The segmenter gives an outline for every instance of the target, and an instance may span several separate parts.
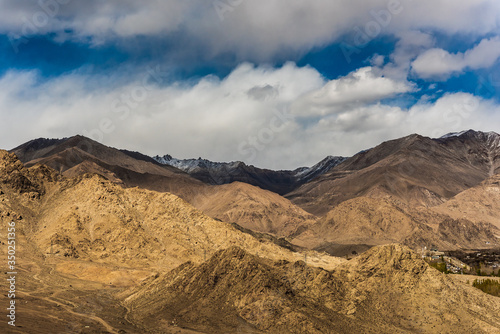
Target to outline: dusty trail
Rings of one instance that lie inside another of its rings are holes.
[[[18,235],[18,241],[21,246],[19,254],[23,262],[19,264],[18,271],[32,278],[32,283],[29,287],[25,285],[25,289],[17,291],[21,297],[29,297],[35,300],[41,300],[54,305],[68,313],[77,317],[86,319],[101,326],[100,331],[109,333],[118,334],[119,330],[114,327],[102,318],[94,314],[81,313],[73,310],[77,307],[77,304],[67,298],[60,296],[63,292],[67,291],[67,287],[72,280],[61,276],[54,271],[58,260],[48,257],[43,258],[38,258],[32,254],[41,254],[40,250],[31,242],[29,242],[22,229]],[[58,317],[47,313],[46,316],[63,321]]]
[[[29,293],[20,291],[20,294],[31,297],[35,299],[40,299],[45,301],[56,305],[62,308],[67,312],[71,314],[79,317],[83,317],[93,321],[99,323],[109,332],[114,334],[118,334],[118,330],[110,325],[104,320],[98,316],[80,313],[74,311],[68,306],[64,304],[52,299],[49,297],[36,296]],[[68,302],[72,304],[74,303]]]

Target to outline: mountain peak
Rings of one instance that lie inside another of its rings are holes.
[[[444,139],[448,138],[461,136],[463,134],[469,131],[473,131],[471,130],[463,130],[465,131],[455,132],[451,132],[444,135],[438,138],[439,139]]]
[[[348,158],[336,156],[328,156],[312,167],[301,167],[294,170],[284,170],[276,171],[258,168],[240,161],[232,162],[213,162],[209,160],[200,158],[196,159],[176,159],[169,155],[164,155],[163,157],[157,156],[153,157],[158,163],[171,166],[179,169],[204,182],[212,184],[226,184],[236,181],[248,183],[280,194],[284,194],[309,181],[327,172],[334,167],[346,160]]]
[[[457,132],[451,132],[442,136],[437,139],[445,139],[455,137],[463,137],[467,138],[474,137],[495,137],[500,136],[498,133],[492,131],[488,132],[477,131],[472,129],[468,129],[470,130],[465,130]]]
[[[68,138],[59,139],[55,138],[44,138],[40,138],[34,139],[27,142],[13,149],[13,151],[19,150],[21,149],[27,151],[34,151],[38,150],[66,141]]]

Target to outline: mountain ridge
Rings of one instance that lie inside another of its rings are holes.
[[[35,140],[19,146],[12,150],[28,167],[39,164],[44,164],[53,168],[65,176],[74,177],[89,173],[96,173],[123,187],[138,187],[154,191],[171,193],[178,196],[202,210],[214,218],[223,219],[229,223],[234,223],[261,233],[271,233],[280,237],[285,237],[300,225],[308,223],[313,217],[277,194],[268,191],[248,184],[244,188],[251,198],[251,202],[242,201],[240,195],[242,186],[235,182],[221,186],[207,184],[174,167],[162,165],[141,153],[111,148],[81,136],[77,136],[62,140]]]
[[[208,332],[227,333],[241,332],[258,333],[341,333],[353,332],[374,333],[386,332],[465,333],[475,332],[480,333],[493,332],[500,324],[497,314],[500,310],[500,306],[495,297],[482,294],[471,287],[456,282],[426,264],[421,257],[405,246],[391,244],[373,248],[353,260],[340,264],[331,271],[310,267],[302,261],[292,262],[281,261],[271,262],[249,254],[239,247],[234,247],[215,253],[211,259],[198,266],[188,263],[148,281],[142,286],[127,292],[125,302],[133,319],[145,325],[159,319],[163,329],[173,322],[183,326],[196,324],[195,329]],[[450,319],[460,318],[462,321],[442,322],[443,317]]]
[[[236,181],[248,183],[261,188],[275,192],[282,195],[315,178],[327,172],[347,159],[346,157],[332,156],[328,156],[316,164],[311,167],[300,167],[294,170],[281,170],[277,171],[273,170],[259,168],[252,165],[248,165],[241,161],[225,162],[215,162],[201,158],[195,159],[176,159],[169,155],[164,155],[163,157],[157,156],[153,157],[158,163],[175,167],[184,171],[195,178],[209,184],[218,185],[230,183]]]
[[[500,171],[500,145],[497,145],[500,135],[493,133],[486,135],[481,132],[468,131],[464,134],[443,139],[433,139],[414,134],[406,137],[385,142],[369,150],[360,152],[312,181],[285,195],[285,197],[309,212],[321,216],[343,201],[359,196],[380,197],[393,197],[415,205],[432,206],[441,204],[457,194],[480,183],[493,173]]]

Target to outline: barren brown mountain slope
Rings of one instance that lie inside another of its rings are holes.
[[[204,215],[176,196],[166,193],[159,193],[138,189],[124,189],[96,176],[71,181],[78,183],[50,197],[49,204],[43,207],[42,214],[37,218],[41,228],[37,233],[37,244],[48,252],[50,247],[67,256],[93,260],[98,262],[125,263],[136,266],[145,266],[153,264],[164,269],[170,269],[188,260],[199,262],[207,258],[218,249],[226,248],[232,245],[240,245],[253,253],[274,254],[278,257],[302,257],[279,248],[272,243],[263,244],[247,234],[242,233],[224,222],[215,220]]]
[[[303,255],[292,253],[271,243],[262,243],[250,235],[243,233],[224,222],[215,220],[203,214],[186,202],[174,195],[133,188],[125,189],[97,175],[88,174],[70,179],[60,176],[54,171],[42,166],[26,168],[11,154],[0,152],[0,159],[5,167],[0,167],[3,193],[8,193],[12,201],[18,202],[16,211],[26,217],[29,236],[44,253],[54,253],[62,256],[105,263],[124,264],[136,266],[148,266],[170,269],[188,260],[199,262],[207,258],[217,250],[236,245],[240,245],[252,253],[262,253],[278,258],[302,258]],[[42,181],[35,175],[44,172]]]
[[[444,275],[426,265],[419,255],[403,246],[397,245],[386,245],[373,248],[355,259],[340,266],[336,269],[340,277],[346,277],[349,281],[349,291],[347,300],[352,301],[351,308],[348,312],[361,319],[365,315],[374,317],[375,323],[388,318],[398,319],[394,322],[399,324],[399,331],[404,332],[447,333],[495,333],[499,331],[500,321],[499,315],[500,299],[476,291],[471,286],[460,284],[459,280],[455,280],[453,275]]]
[[[230,184],[206,188],[201,192],[199,196],[192,198],[192,204],[209,216],[228,222],[233,222],[251,230],[260,232],[271,233],[281,237],[287,237],[297,232],[298,229],[307,229],[317,218],[293,204],[288,200],[275,193],[252,186],[248,184],[238,182],[234,182]]]
[[[306,256],[277,246],[271,242],[262,242],[226,223],[209,218],[175,195],[132,188],[125,189],[97,175],[83,175],[69,180],[48,167],[38,165],[27,168],[12,154],[0,150],[0,218],[1,254],[6,255],[7,222],[16,222],[16,231],[19,280],[17,295],[19,328],[11,329],[4,321],[0,325],[0,332],[25,333],[123,333],[147,333],[126,318],[127,311],[117,294],[124,288],[136,285],[147,277],[154,276],[160,271],[167,271],[187,261],[201,263],[217,251],[235,245],[243,247],[251,253],[275,260],[284,259],[295,261]],[[311,265],[332,268],[343,260],[308,251]],[[162,333],[194,333],[191,331],[175,327]],[[6,279],[1,281],[0,287],[8,292]],[[3,305],[9,302],[3,293],[0,300]]]
[[[455,218],[465,218],[474,222],[488,222],[500,228],[500,174],[496,174],[486,180],[479,185],[470,189],[466,190],[439,206],[433,208],[436,212],[443,213]]]
[[[500,244],[500,240],[494,236],[500,231],[492,225],[484,224],[475,224],[465,219],[453,219],[443,214],[439,214],[424,207],[415,208],[394,200],[362,197],[358,197],[342,203],[329,212],[308,230],[304,230],[302,234],[297,235],[293,241],[300,245],[311,247],[319,247],[325,249],[327,244],[355,244],[379,245],[390,243],[403,243],[415,249],[437,247],[441,249],[473,248],[492,247]]]
[[[117,184],[127,187],[136,187],[161,192],[167,192],[177,195],[210,216],[260,232],[275,234],[279,236],[287,236],[292,233],[302,224],[309,224],[315,217],[305,212],[279,195],[250,185],[237,182],[221,186],[214,186],[203,183],[172,167],[159,164],[152,159],[139,153],[120,150],[108,147],[82,136],[76,136],[71,138],[56,140],[37,139],[24,144],[12,150],[28,167],[37,164],[44,164],[53,168],[69,178],[89,173],[96,173]]]
[[[486,166],[489,170],[489,175],[491,176],[500,172],[500,134],[493,132],[483,132],[470,130],[458,135],[446,136],[446,138],[435,139],[450,150],[456,152],[460,152],[463,157],[471,164],[483,168]]]
[[[130,312],[130,318],[148,328],[154,323],[160,331],[172,323],[197,329],[209,333],[455,333],[496,333],[500,328],[500,299],[485,294],[463,283],[459,283],[431,268],[416,254],[407,248],[397,245],[387,245],[373,248],[354,260],[347,262],[331,271],[310,267],[301,262],[290,263],[282,261],[274,262],[251,255],[237,247],[218,252],[208,261],[198,266],[188,262],[170,272],[148,280],[145,284],[131,291],[125,302]]]
[[[397,198],[412,205],[434,206],[442,203],[457,194],[478,184],[490,175],[492,168],[490,158],[497,162],[495,150],[489,147],[489,137],[481,135],[470,136],[465,139],[461,137],[435,140],[417,135],[413,135],[383,143],[372,149],[359,153],[331,170],[327,173],[286,195],[295,204],[316,215],[323,215],[343,201],[360,196]]]
[[[394,245],[377,247],[349,262],[315,252],[297,253],[277,246],[271,242],[262,242],[224,222],[212,219],[175,195],[134,188],[124,188],[98,175],[86,174],[68,178],[41,164],[27,168],[12,154],[0,150],[0,238],[6,240],[6,222],[15,221],[19,254],[18,325],[12,333],[249,333],[437,333],[494,333],[500,329],[500,303],[498,298],[487,295],[430,268],[414,253],[405,247]],[[0,294],[0,303],[7,304],[6,294]],[[7,280],[2,280],[0,287],[7,292]],[[0,332],[6,332],[6,322],[1,322]],[[3,243],[0,255],[6,256],[6,248]]]
[[[111,166],[119,166],[140,173],[148,173],[162,175],[170,175],[174,173],[185,175],[186,174],[172,167],[158,164],[153,159],[145,160],[137,159],[117,149],[103,145],[95,141],[85,137],[78,135],[73,137],[56,140],[50,140],[38,139],[30,141],[11,150],[22,162],[29,166],[39,163],[42,163],[62,173],[68,169],[77,165],[81,162],[90,159],[97,160]]]
[[[50,167],[62,174],[68,176],[82,175],[84,173],[97,173],[113,181],[132,187],[136,186],[152,190],[170,192],[183,198],[187,199],[198,191],[204,184],[175,168],[159,164],[152,159],[135,153],[144,159],[138,159],[131,156],[133,152],[125,153],[117,149],[106,146],[83,136],[74,136],[74,137],[57,140],[49,140],[39,139],[31,141],[11,150],[27,167],[37,164],[42,164]]]
[[[7,259],[7,235],[10,222],[15,222],[15,252],[16,290],[15,294],[16,310],[16,327],[8,325],[6,321],[0,322],[0,333],[31,333],[35,334],[56,333],[96,333],[103,332],[118,333],[118,330],[123,329],[133,333],[134,326],[130,324],[119,325],[119,321],[114,321],[112,326],[101,318],[105,313],[107,317],[116,319],[123,315],[125,310],[118,301],[111,298],[103,285],[76,279],[67,279],[55,271],[55,260],[44,255],[30,236],[35,225],[36,203],[43,203],[43,197],[52,192],[62,177],[49,168],[38,166],[26,170],[14,156],[0,150],[0,257]],[[2,292],[0,299],[1,305],[8,305],[12,299],[8,299],[7,294]],[[7,279],[1,279],[0,288],[6,292],[10,289]],[[94,278],[107,279],[105,272],[94,272]],[[151,275],[142,273],[142,278]],[[69,260],[63,256],[62,260]],[[7,271],[4,264],[3,271]]]

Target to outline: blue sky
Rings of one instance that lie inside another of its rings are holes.
[[[222,0],[109,1],[45,0],[38,1],[0,1],[0,147],[9,149],[36,137],[60,137],[83,134],[108,145],[136,150],[149,154],[170,154],[179,158],[203,157],[219,161],[241,160],[261,167],[288,169],[315,163],[327,155],[350,155],[386,140],[415,133],[433,137],[469,128],[500,132],[500,4],[496,1],[371,0],[343,2],[283,0],[268,1]]]

